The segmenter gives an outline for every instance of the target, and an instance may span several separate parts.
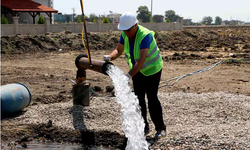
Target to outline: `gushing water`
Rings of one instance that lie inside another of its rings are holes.
[[[148,149],[149,144],[147,143],[146,138],[144,135],[144,130],[145,124],[143,118],[142,118],[138,100],[134,93],[132,91],[128,83],[130,83],[129,82],[128,78],[124,75],[124,72],[117,67],[110,64],[108,72],[107,70],[107,72],[113,81],[113,82],[115,89],[115,95],[117,99],[117,103],[121,105],[122,127],[122,128],[125,133],[125,135],[128,139],[126,150],[144,150]]]

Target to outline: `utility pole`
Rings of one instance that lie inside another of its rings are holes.
[[[73,12],[72,17],[72,22],[74,22],[74,20],[75,8],[72,8]]]
[[[153,0],[151,0],[151,17],[153,17],[152,14]]]

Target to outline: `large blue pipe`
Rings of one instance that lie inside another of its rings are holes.
[[[30,104],[32,97],[31,93],[27,86],[24,85],[20,83],[12,83],[14,84],[9,84],[2,86],[1,87],[1,112],[3,115],[7,115],[12,113],[17,112],[28,106]]]

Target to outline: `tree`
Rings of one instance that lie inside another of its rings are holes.
[[[69,15],[65,15],[66,19],[67,24],[70,20],[70,16]]]
[[[166,22],[167,23],[171,23],[171,22],[167,17]]]
[[[178,14],[177,16],[174,10],[167,10],[169,11],[165,11],[165,16],[167,20],[167,18],[172,22],[176,22],[178,20],[179,16]]]
[[[151,12],[149,11],[147,6],[140,6],[137,11],[136,11],[138,15],[137,16],[138,21],[140,19],[141,19],[143,23],[148,22],[150,22]]]
[[[75,21],[78,23],[80,23],[83,21],[82,17],[83,19],[82,15],[78,15],[75,17]],[[85,21],[90,21],[88,16],[85,15],[84,19],[85,17]],[[81,22],[79,22],[80,20]],[[80,18],[80,19],[79,20],[79,18]]]
[[[211,16],[207,16],[203,17],[203,18],[201,23],[207,25],[211,25],[213,21],[213,20]]]
[[[107,17],[103,17],[105,18],[101,21],[104,23],[110,23],[109,19]]]
[[[157,23],[162,22],[163,22],[163,20],[164,16],[160,15],[154,15],[153,17],[153,21]]]
[[[85,21],[90,21],[89,17],[85,15],[84,19],[85,17]]]
[[[82,23],[82,18],[79,14],[79,16],[77,16],[77,23]]]
[[[1,24],[8,24],[8,19],[3,15],[2,14],[1,20]]]
[[[215,25],[221,25],[222,21],[222,17],[221,19],[218,15],[215,19]]]
[[[154,23],[153,17],[150,17],[150,23]]]
[[[180,16],[178,15],[176,15],[174,19],[175,21],[173,22],[179,22],[179,20]]]
[[[89,19],[90,22],[95,22],[96,21],[98,17],[94,14],[90,14]]]
[[[76,20],[77,24],[79,19],[80,22],[80,19],[82,23],[82,15],[77,15],[76,18],[75,22]]]
[[[37,20],[37,24],[45,24],[45,21],[43,16],[41,15],[39,15],[39,19]]]

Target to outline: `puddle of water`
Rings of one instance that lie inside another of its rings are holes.
[[[124,130],[125,135],[128,139],[127,143],[126,150],[147,150],[149,145],[144,134],[144,130],[145,124],[141,114],[141,110],[139,106],[139,102],[137,98],[130,88],[128,79],[124,74],[124,72],[117,67],[110,64],[109,69],[107,72],[108,74],[111,78],[113,82],[115,89],[115,94],[117,101],[117,103],[121,105],[122,126],[123,132]]]
[[[16,145],[16,147],[12,149],[17,149],[34,150],[84,150],[87,149],[82,146],[83,145],[71,144],[67,144],[51,143],[44,143],[36,141],[32,141],[32,142],[25,143],[27,144],[27,147],[23,147],[20,145]],[[88,147],[88,150],[118,150],[118,149],[106,147],[97,146],[99,147],[94,146],[92,147]],[[4,150],[9,150],[12,148],[10,147],[5,147],[1,149]]]

